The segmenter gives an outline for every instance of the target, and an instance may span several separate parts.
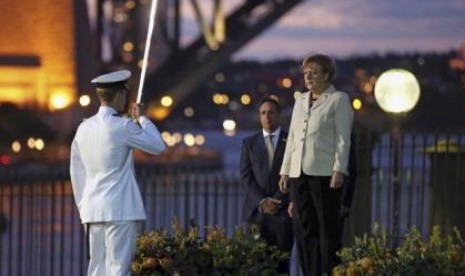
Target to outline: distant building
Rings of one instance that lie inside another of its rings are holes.
[[[2,1],[2,15],[0,19],[0,35],[2,39],[0,46],[0,102],[10,102],[22,107],[51,111],[66,107],[74,101],[77,95],[75,53],[74,22],[73,1],[69,0],[52,1],[38,0],[24,0],[20,1]]]

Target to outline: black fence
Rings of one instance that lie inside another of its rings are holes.
[[[350,216],[346,223],[345,239],[348,245],[352,242],[354,236],[369,232],[375,222],[385,229],[394,242],[400,242],[402,234],[411,226],[415,226],[426,236],[432,225],[439,225],[449,232],[455,225],[465,234],[465,199],[465,150],[463,134],[407,134],[395,136],[368,132],[358,133],[355,140],[358,164],[358,178],[354,201]],[[0,275],[86,275],[87,253],[83,230],[73,200],[67,164],[54,165],[31,164],[21,167],[0,167]],[[174,216],[187,229],[193,222],[199,226],[216,225],[224,227],[230,235],[235,227],[241,225],[241,210],[243,194],[239,181],[238,172],[224,172],[207,168],[167,167],[140,165],[136,169],[148,216],[145,226],[146,230],[158,228],[170,229]],[[297,275],[297,269],[294,261],[293,275]]]

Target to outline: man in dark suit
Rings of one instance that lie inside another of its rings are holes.
[[[280,177],[279,172],[283,158],[287,136],[287,132],[283,131],[280,126],[279,119],[281,109],[278,101],[272,97],[264,97],[259,104],[259,114],[262,130],[255,134],[243,140],[240,165],[241,183],[245,192],[245,196],[243,210],[243,220],[249,229],[253,225],[257,225],[261,236],[266,240],[268,244],[276,246],[290,255],[293,244],[293,236],[292,221],[287,213],[287,209],[289,202],[289,196],[279,191],[278,181]],[[289,273],[289,266],[290,262],[289,259],[278,266],[278,273]]]

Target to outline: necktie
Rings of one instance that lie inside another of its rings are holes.
[[[265,141],[266,147],[268,154],[269,168],[273,167],[272,166],[273,159],[274,153],[273,136],[272,134],[268,135],[267,134]]]

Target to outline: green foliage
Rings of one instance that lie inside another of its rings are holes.
[[[383,231],[379,232],[379,228],[376,224],[373,232],[370,236],[365,235],[363,239],[356,238],[353,247],[341,249],[338,253],[341,259],[342,263],[333,269],[333,275],[446,275],[465,275],[465,242],[457,229],[454,229],[453,235],[444,235],[438,226],[433,227],[431,235],[427,241],[423,240],[419,231],[413,227],[408,231],[402,244],[394,250],[387,247],[386,233]]]
[[[276,268],[279,262],[288,258],[288,254],[268,245],[259,237],[257,228],[253,229],[251,234],[244,233],[240,228],[236,228],[234,234],[229,238],[221,227],[207,227],[207,234],[204,240],[199,237],[199,229],[194,227],[187,231],[181,228],[175,218],[172,227],[172,236],[164,230],[156,230],[143,234],[138,238],[134,261],[132,265],[133,273],[137,275],[221,275],[277,275]]]

